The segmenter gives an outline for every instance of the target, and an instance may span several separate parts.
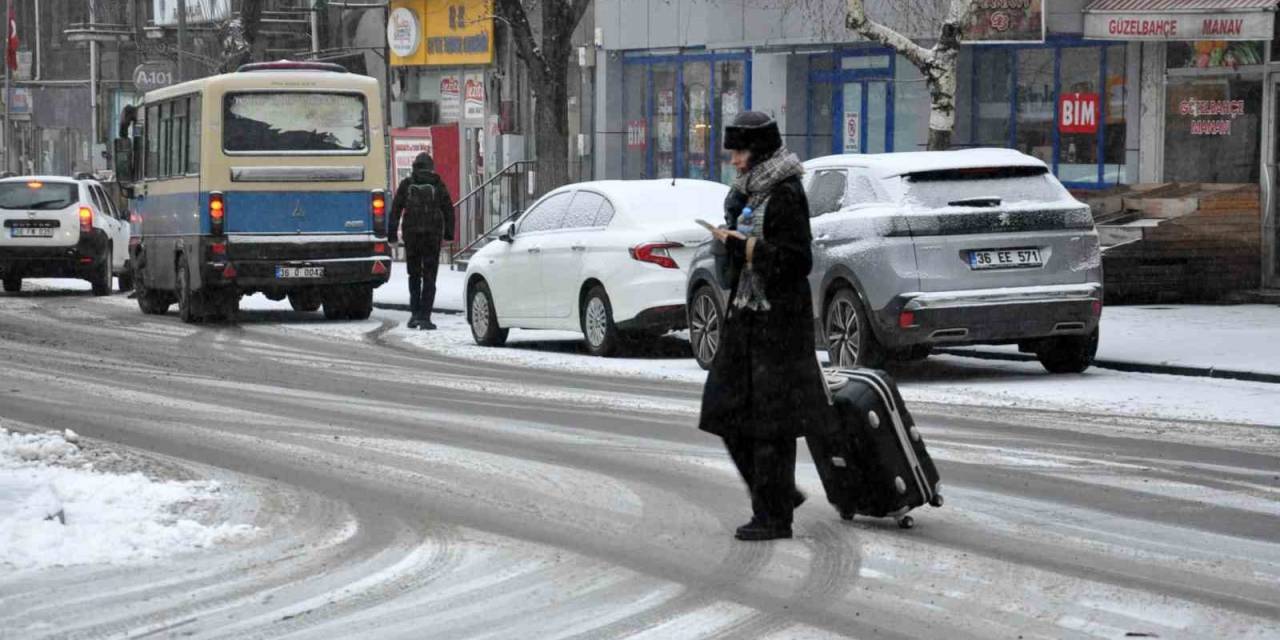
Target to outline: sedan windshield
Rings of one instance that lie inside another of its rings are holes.
[[[952,206],[995,206],[1026,203],[1052,203],[1069,199],[1068,192],[1042,167],[993,167],[987,168],[936,170],[909,174],[903,177],[904,202],[921,209],[936,209]]]
[[[12,182],[0,183],[0,209],[49,210],[63,209],[72,205],[77,201],[77,185],[65,183],[48,183],[34,181],[30,182]]]
[[[362,96],[348,94],[305,92],[255,93],[228,94],[224,100],[224,150],[231,152],[363,152],[366,147],[366,107]]]

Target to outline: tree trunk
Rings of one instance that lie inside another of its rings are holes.
[[[569,182],[568,160],[569,146],[567,71],[567,64],[557,64],[549,60],[549,77],[539,84],[540,90],[536,93],[535,116],[536,130],[535,134],[536,154],[536,184],[538,195],[542,194]]]

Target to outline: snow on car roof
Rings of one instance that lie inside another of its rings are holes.
[[[579,183],[565,189],[584,189],[596,191],[607,197],[617,210],[635,220],[656,218],[660,219],[687,218],[691,215],[711,219],[718,219],[728,186],[710,181],[690,179],[661,179],[657,180],[609,180]]]
[[[1033,157],[1012,149],[994,148],[978,148],[948,151],[907,152],[876,154],[855,154],[835,155],[818,158],[806,162],[806,167],[831,166],[848,166],[865,167],[878,177],[885,178],[926,171],[990,167],[1019,166],[1048,168],[1043,162]]]
[[[31,175],[29,176],[12,176],[5,178],[0,178],[0,182],[25,182],[58,183],[65,183],[74,184],[85,181],[96,182],[96,180],[82,180],[65,176],[43,175]]]

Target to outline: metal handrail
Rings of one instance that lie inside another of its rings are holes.
[[[491,176],[454,203],[455,208],[467,200],[486,187],[503,177],[514,168],[520,165],[527,164],[534,164],[534,161],[529,161],[515,161],[505,167],[500,171]]]
[[[534,161],[515,161],[487,179],[458,200],[454,205],[456,210],[469,200],[481,193],[500,179],[519,175],[519,166],[524,165],[533,165]],[[479,234],[464,246],[450,255],[450,263],[454,262],[461,256],[472,250],[492,235],[494,231],[514,218],[520,212],[516,211],[507,215],[488,229]]]

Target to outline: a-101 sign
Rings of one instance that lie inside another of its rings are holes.
[[[176,79],[176,72],[172,63],[166,61],[145,62],[137,66],[133,73],[133,81],[136,88],[143,93],[172,85]]]

